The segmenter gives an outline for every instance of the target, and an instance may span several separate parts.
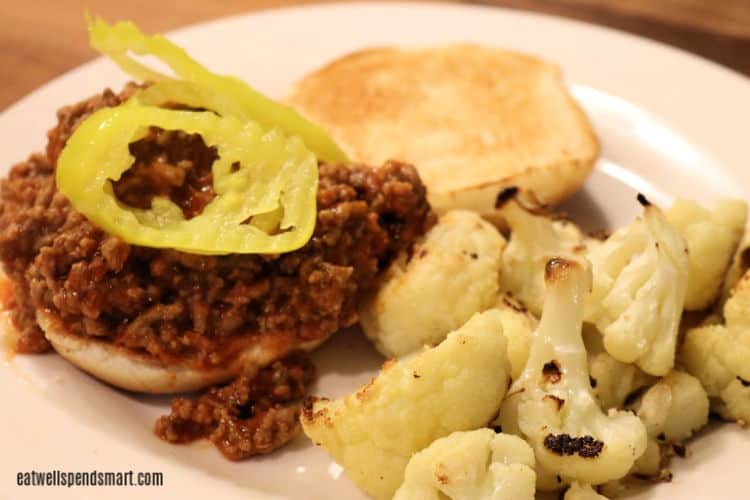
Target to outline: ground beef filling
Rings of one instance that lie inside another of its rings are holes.
[[[65,141],[84,117],[101,107],[119,104],[133,89],[129,86],[122,94],[105,93],[58,112],[58,126],[50,131],[47,155],[36,155],[15,166],[0,186],[0,261],[11,279],[16,302],[12,317],[21,333],[18,351],[39,352],[49,348],[34,319],[34,312],[40,308],[58,316],[74,335],[95,337],[153,357],[165,363],[184,362],[197,368],[221,365],[246,346],[263,340],[264,345],[276,345],[281,355],[302,342],[320,339],[357,321],[356,302],[358,295],[376,286],[379,273],[434,222],[422,184],[413,166],[391,161],[380,167],[321,165],[317,201],[318,215],[314,236],[301,250],[281,255],[241,255],[207,256],[133,246],[105,233],[73,209],[54,184],[54,165]],[[197,214],[212,198],[210,166],[217,154],[196,136],[155,129],[146,137],[130,146],[137,162],[113,187],[123,203],[146,208],[154,195],[168,196],[178,203],[187,217]]]
[[[0,185],[0,258],[5,272],[10,280],[14,300],[7,305],[11,306],[11,318],[19,334],[16,351],[23,353],[38,353],[47,351],[50,347],[35,320],[35,304],[31,297],[30,285],[26,273],[35,255],[53,240],[56,229],[62,225],[68,211],[67,202],[55,189],[52,182],[53,168],[45,155],[34,155],[25,162],[14,167],[7,178]]]
[[[243,375],[224,387],[211,389],[197,399],[177,398],[173,400],[170,415],[161,417],[156,423],[155,432],[158,437],[172,443],[185,443],[207,437],[229,460],[241,460],[254,455],[268,453],[282,446],[298,435],[301,429],[299,421],[300,401],[305,395],[307,387],[314,378],[314,366],[303,353],[294,353],[251,375]]]
[[[167,197],[179,206],[186,218],[190,219],[201,213],[204,207],[215,197],[211,167],[218,156],[215,148],[206,146],[201,136],[197,134],[189,134],[179,131],[165,131],[154,127],[146,137],[130,145],[130,152],[137,160],[133,166],[123,174],[121,178],[113,184],[113,189],[118,199],[128,205],[143,209],[149,209],[154,196]]]

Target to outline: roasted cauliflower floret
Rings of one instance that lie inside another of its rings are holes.
[[[687,373],[677,370],[673,370],[645,392],[635,406],[636,411],[646,427],[648,436],[667,443],[679,443],[689,438],[708,423],[709,411],[709,401],[706,392],[698,379]]]
[[[635,365],[618,361],[608,354],[604,348],[601,335],[592,325],[584,325],[583,336],[589,360],[590,380],[593,391],[603,410],[607,410],[611,408],[622,409],[628,397],[638,390],[655,382],[656,378],[645,373]]]
[[[685,305],[686,310],[704,310],[711,306],[719,296],[724,278],[733,256],[743,235],[747,219],[747,204],[741,200],[723,200],[717,203],[712,212],[693,202],[679,198],[666,213],[667,219],[681,234],[686,240],[689,251],[689,261],[688,284]]]
[[[544,269],[547,262],[553,257],[566,256],[570,257],[584,253],[586,246],[586,238],[577,226],[571,222],[553,219],[547,215],[535,212],[525,206],[518,196],[517,190],[510,188],[499,195],[498,200],[503,202],[499,205],[498,215],[505,221],[511,232],[510,240],[502,256],[502,264],[500,280],[501,291],[510,293],[519,300],[537,317],[541,314],[544,297]]]
[[[589,485],[574,482],[565,493],[563,500],[608,500],[607,497],[600,494]]]
[[[518,437],[504,434],[495,434],[490,428],[464,432],[457,432],[435,441],[429,446],[413,456],[406,467],[404,482],[395,495],[393,500],[535,500],[534,453],[527,443]]]
[[[724,306],[723,312],[724,324],[710,325],[688,330],[680,355],[681,362],[688,372],[696,376],[712,399],[714,407],[724,418],[745,423],[750,422],[750,272],[747,272],[738,283]]]
[[[383,354],[390,357],[399,357],[417,350],[425,345],[437,345],[450,332],[464,324],[472,315],[494,306],[497,296],[501,254],[505,246],[505,240],[496,228],[475,213],[457,210],[446,213],[415,248],[409,262],[402,259],[393,263],[383,284],[375,295],[362,303],[359,311],[363,330]]]
[[[649,440],[648,449],[635,465],[633,472],[643,475],[656,477],[660,474],[670,455],[664,453],[664,449],[669,449],[669,445],[682,443],[707,424],[709,415],[709,399],[699,380],[684,372],[674,370],[650,388],[640,397],[633,407],[645,425]]]
[[[528,357],[532,334],[538,324],[538,320],[520,303],[507,294],[503,294],[499,298],[495,308],[500,311],[503,327],[503,332],[506,338],[511,377],[514,380],[519,377],[526,363]]]
[[[716,407],[719,412],[723,417],[731,420],[735,420],[745,425],[750,421],[750,384],[745,378],[737,377],[728,384],[720,394],[720,401],[717,402]]]
[[[591,283],[591,274],[585,263],[562,259],[553,259],[546,265],[545,278],[547,290],[543,313],[539,325],[533,334],[529,358],[521,375],[512,385],[501,409],[498,421],[504,431],[522,435],[535,450],[539,489],[550,489],[550,477],[560,476],[559,488],[567,482],[578,481],[589,484],[599,484],[625,476],[637,458],[644,452],[647,443],[645,427],[638,417],[630,413],[613,410],[606,414],[601,409],[594,396],[590,385],[586,350],[582,338],[582,322],[584,302]]]
[[[412,455],[437,439],[456,431],[471,430],[486,426],[496,414],[508,384],[508,363],[500,313],[494,309],[474,316],[463,326],[449,335],[442,343],[407,360],[387,362],[376,378],[353,394],[338,400],[319,400],[305,406],[301,420],[304,432],[314,442],[326,449],[361,489],[378,499],[391,498],[403,481],[405,467]]]
[[[744,235],[735,253],[730,266],[723,283],[721,299],[719,303],[722,307],[726,302],[739,281],[742,277],[750,268],[750,231],[746,229]]]
[[[593,289],[587,301],[585,320],[594,324],[602,334],[606,350],[614,358],[625,363],[634,363],[647,373],[659,376],[667,374],[674,365],[679,325],[687,289],[688,269],[688,257],[686,243],[677,230],[667,220],[661,211],[639,194],[638,200],[644,205],[644,214],[629,225],[615,232],[602,244],[593,248],[587,255],[593,266]]]

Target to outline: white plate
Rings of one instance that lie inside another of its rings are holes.
[[[576,96],[590,114],[604,146],[597,170],[571,206],[591,227],[627,222],[638,210],[633,196],[638,189],[660,203],[678,194],[707,202],[721,195],[740,195],[750,199],[750,171],[747,160],[750,83],[743,77],[691,55],[629,35],[576,22],[506,10],[445,5],[351,4],[280,10],[211,22],[175,32],[173,39],[214,70],[239,75],[263,91],[280,97],[296,78],[336,56],[361,47],[386,44],[427,45],[471,41],[532,52],[561,64]],[[310,499],[363,497],[320,450],[301,439],[273,456],[230,464],[205,443],[183,448],[163,443],[151,435],[153,420],[166,409],[165,399],[135,397],[104,386],[51,355],[14,358],[0,364],[0,390],[3,400],[0,415],[0,499],[81,499],[178,498],[182,499],[286,497]],[[4,169],[42,147],[58,106],[76,101],[109,85],[116,89],[126,79],[110,63],[98,60],[55,80],[14,105],[0,116],[0,164]],[[747,500],[745,461],[750,446],[750,433],[728,424],[692,443],[690,459],[674,461],[675,481],[656,486],[636,498],[656,500],[669,498]],[[317,391],[329,395],[339,395],[368,379],[381,360],[358,335],[339,335],[316,355],[322,374]],[[162,488],[22,488],[15,485],[17,472],[54,470],[72,471],[163,471],[167,482]]]

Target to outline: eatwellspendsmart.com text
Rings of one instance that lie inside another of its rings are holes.
[[[81,471],[77,472],[56,470],[46,471],[33,471],[18,472],[16,478],[17,486],[54,487],[73,487],[108,486],[141,487],[145,486],[156,487],[164,485],[164,474],[160,472],[136,472],[132,470],[115,472],[110,471],[106,472],[94,470],[85,472]]]

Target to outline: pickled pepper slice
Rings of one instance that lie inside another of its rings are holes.
[[[179,103],[190,107],[211,110],[223,116],[233,116],[242,121],[255,121],[267,130],[278,128],[288,135],[298,135],[309,149],[321,160],[336,163],[345,163],[349,160],[339,147],[323,129],[303,117],[293,109],[270,99],[252,88],[240,79],[211,72],[189,56],[184,50],[160,35],[149,36],[144,34],[131,22],[119,22],[111,26],[100,19],[88,18],[88,26],[91,46],[110,58],[133,77],[154,83],[151,87],[133,96],[141,104],[159,106],[169,103]],[[131,56],[130,52],[141,56],[150,55],[157,57],[173,71],[177,78],[172,78],[137,61]]]
[[[99,110],[82,122],[68,141],[58,160],[56,175],[57,187],[68,197],[75,208],[106,231],[136,245],[159,248],[172,248],[192,253],[215,254],[242,253],[281,253],[294,250],[304,245],[312,235],[316,219],[316,200],[318,173],[316,158],[298,137],[287,137],[277,129],[266,132],[255,122],[244,122],[233,116],[218,116],[212,112],[180,111],[148,106],[121,106]],[[124,205],[115,196],[112,185],[134,162],[127,145],[145,136],[150,126],[201,135],[208,146],[216,147],[219,157],[212,165],[215,197],[199,215],[187,220],[179,207],[168,198],[154,197],[151,208],[145,210]]]

